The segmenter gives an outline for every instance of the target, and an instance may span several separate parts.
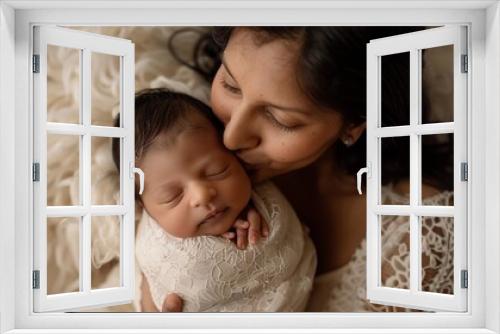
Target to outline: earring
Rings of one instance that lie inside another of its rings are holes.
[[[344,145],[348,147],[350,147],[353,143],[351,137],[345,137],[343,140]]]

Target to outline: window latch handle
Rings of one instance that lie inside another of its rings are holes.
[[[370,163],[367,163],[367,167],[361,168],[357,173],[357,189],[359,194],[361,195],[362,193],[362,188],[361,190],[362,182],[362,176],[365,172],[367,174],[367,178],[371,176],[371,172]]]
[[[134,167],[134,166],[133,162],[130,162],[130,176],[133,180],[134,176],[134,174],[138,174],[139,176],[139,195],[142,195],[144,188],[144,173],[140,168]]]
[[[134,173],[138,174],[139,176],[140,187],[139,191],[139,195],[142,195],[144,188],[144,172],[139,168],[135,168],[134,166]]]

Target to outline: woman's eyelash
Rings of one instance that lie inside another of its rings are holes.
[[[295,130],[298,127],[296,126],[291,126],[293,127],[287,126],[281,123],[274,117],[272,113],[267,110],[265,112],[266,117],[271,121],[273,125],[281,129],[281,130],[290,132]]]
[[[233,93],[239,93],[240,91],[239,89],[235,87],[230,85],[223,79],[221,79],[221,83],[224,88],[229,91]]]
[[[272,114],[272,113],[266,110],[265,113],[266,117],[277,127],[284,131],[293,131],[297,126],[290,127],[283,124],[278,121]],[[232,93],[236,94],[240,93],[240,89],[237,88],[228,84],[224,79],[221,79],[221,84],[224,88]]]

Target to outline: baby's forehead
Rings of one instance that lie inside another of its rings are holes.
[[[225,148],[215,129],[206,128],[190,128],[183,131],[176,137],[168,136],[162,138],[158,138],[158,142],[148,150],[141,160],[140,166],[149,178],[149,180],[155,184],[165,179],[177,178],[178,174],[187,177],[190,175],[198,175],[207,168],[213,168],[222,164],[232,161],[232,153]]]
[[[161,132],[153,141],[150,146],[150,149],[157,150],[170,150],[174,148],[178,142],[180,138],[187,138],[191,141],[197,141],[202,142],[206,140],[200,134],[213,136],[216,141],[222,143],[222,138],[218,134],[216,128],[207,119],[203,122],[200,121],[196,122],[186,122],[183,124],[179,122],[176,126],[166,131]]]

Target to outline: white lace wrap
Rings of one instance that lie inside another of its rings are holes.
[[[255,245],[250,245],[244,250],[240,250],[230,241],[220,237],[206,236],[181,239],[170,235],[162,228],[144,211],[138,230],[136,242],[136,255],[138,263],[149,284],[152,298],[157,308],[161,311],[163,302],[168,293],[175,292],[184,300],[184,312],[253,312],[304,311],[311,289],[317,261],[314,246],[287,200],[272,183],[265,183],[255,187],[251,197],[256,208],[269,225],[270,231],[268,238],[261,240]]]
[[[317,276],[308,306],[306,311],[319,312],[323,311],[330,312],[413,312],[418,311],[413,309],[372,303],[367,299],[366,290],[366,240],[363,240],[357,248],[348,263],[337,269]],[[453,294],[453,251],[454,247],[453,230],[453,218],[447,217],[426,217],[422,222],[422,290],[436,293]],[[383,249],[382,254],[382,281],[384,286],[388,286],[408,289],[409,282],[410,250],[410,230],[404,216],[384,216],[382,220],[382,228],[381,233]],[[398,205],[405,205],[410,202],[408,195],[404,196],[396,193],[391,184],[382,188],[383,203]],[[423,200],[424,205],[449,206],[453,205],[454,192],[444,191]]]

